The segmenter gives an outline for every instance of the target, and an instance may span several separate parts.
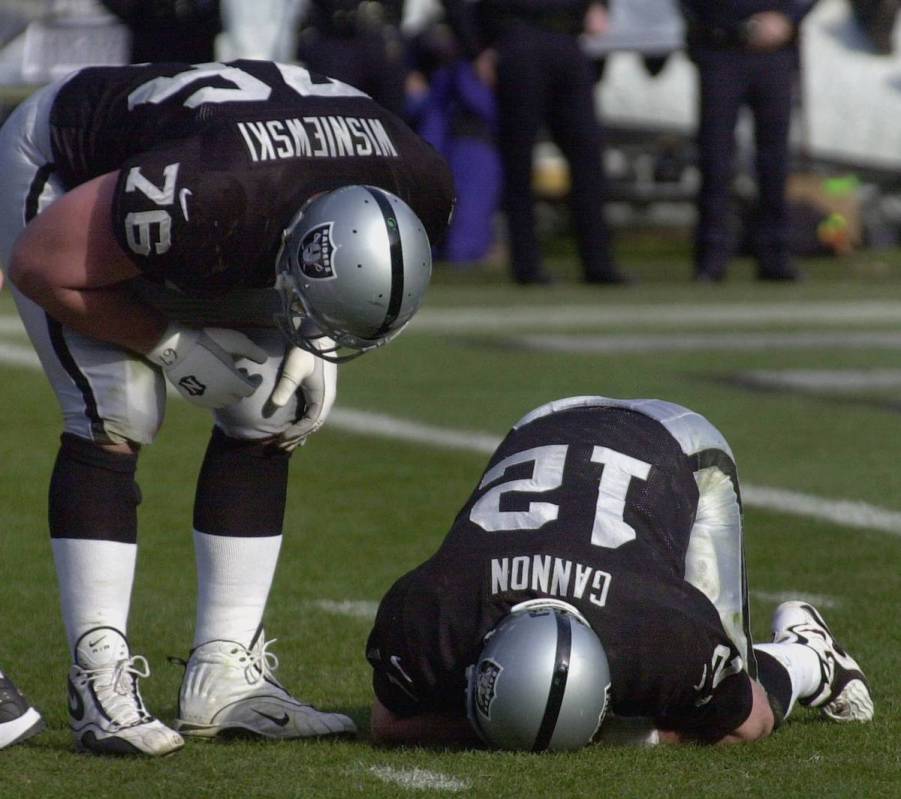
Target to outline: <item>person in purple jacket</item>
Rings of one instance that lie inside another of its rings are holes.
[[[702,281],[723,281],[732,251],[729,203],[735,156],[735,128],[740,109],[747,104],[753,114],[755,129],[755,151],[758,204],[752,240],[759,280],[795,281],[800,275],[789,259],[787,206],[785,193],[789,164],[788,144],[794,85],[799,68],[798,33],[800,23],[817,0],[681,0],[686,21],[688,51],[698,70],[699,102],[697,140],[701,185],[697,200],[698,217],[695,238],[695,279]]]
[[[416,131],[445,157],[452,171],[457,189],[455,211],[442,247],[437,252],[439,258],[461,267],[486,260],[495,241],[495,217],[499,207],[503,176],[500,155],[496,144],[497,126],[497,109],[494,90],[482,80],[476,66],[460,54],[460,44],[448,28],[439,24],[422,36],[417,48],[417,76],[421,76],[421,88],[414,84],[408,98],[408,114]]]

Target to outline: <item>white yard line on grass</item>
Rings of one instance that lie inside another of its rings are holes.
[[[6,334],[25,335],[24,328],[20,319],[18,316],[0,315],[0,334]]]
[[[753,485],[745,483],[742,488],[745,505],[824,521],[846,527],[875,530],[901,537],[901,512],[882,508],[861,502],[829,499],[787,490]],[[499,436],[472,431],[463,431],[439,427],[369,412],[335,407],[330,416],[327,426],[349,432],[484,454],[491,454],[501,440]],[[29,347],[0,343],[0,360],[13,365],[36,369],[40,367],[37,357]]]
[[[378,606],[377,601],[361,600],[338,600],[320,599],[311,601],[307,604],[331,614],[352,617],[371,621],[375,618]]]
[[[799,325],[815,325],[841,328],[886,325],[896,327],[901,317],[901,301],[862,300],[846,302],[817,301],[760,303],[683,304],[591,305],[575,305],[472,307],[422,308],[410,323],[409,330],[423,332],[458,332],[463,333],[524,330],[528,331],[593,327],[620,327],[636,329],[664,325],[680,328],[727,328],[782,324],[792,327]],[[22,327],[17,315],[0,314],[0,333],[22,333]]]
[[[744,483],[741,488],[745,506],[797,515],[854,528],[875,530],[901,537],[901,512],[881,508],[857,501],[834,500],[793,491]],[[406,421],[370,412],[336,408],[328,420],[333,427],[368,435],[421,443],[433,446],[460,449],[486,454],[492,453],[502,439],[487,434],[459,431]]]
[[[6,343],[0,340],[0,361],[18,366],[37,368],[40,367],[39,359],[31,345],[21,345]]]
[[[471,787],[471,782],[440,773],[418,768],[408,769],[401,769],[388,766],[371,766],[366,770],[372,775],[384,782],[396,785],[403,788],[413,790],[433,790],[455,792],[467,790]]]
[[[838,370],[816,369],[754,370],[740,372],[736,376],[743,382],[770,388],[808,391],[820,393],[836,393],[893,389],[901,388],[901,369],[893,368],[876,368],[872,369],[844,369]]]
[[[307,605],[330,614],[373,622],[377,614],[378,602],[367,600],[344,600],[340,601],[325,599],[307,601]],[[803,600],[821,608],[831,609],[840,606],[840,601],[836,598],[829,595],[805,592],[801,590],[769,591],[751,589],[750,594],[753,599],[775,606],[788,600]]]
[[[886,324],[896,327],[901,316],[901,301],[852,301],[846,302],[760,303],[734,303],[687,305],[682,303],[609,306],[605,305],[486,307],[423,308],[410,323],[410,330],[425,332],[484,332],[516,329],[539,330],[593,326],[639,328],[663,324],[682,328],[751,326],[766,324],[814,324],[833,327]]]
[[[443,448],[463,450],[486,454],[492,454],[501,439],[494,435],[443,428],[365,411],[335,408],[329,418],[329,423],[345,431],[394,439],[412,443],[422,443]]]
[[[742,495],[745,505],[829,522],[842,526],[880,531],[901,537],[901,512],[877,507],[863,502],[847,500],[834,500],[783,489],[742,484]]]
[[[589,353],[609,354],[717,351],[745,351],[805,349],[901,349],[901,331],[854,331],[816,332],[812,331],[731,333],[719,331],[705,333],[680,333],[677,337],[671,333],[614,335],[559,334],[553,335],[519,335],[508,340],[519,347],[541,351],[582,354]]]
[[[791,600],[802,600],[820,608],[833,608],[837,607],[842,603],[836,598],[829,595],[801,592],[803,591],[765,591],[752,589],[750,592],[751,597],[757,600],[777,605],[783,602]]]

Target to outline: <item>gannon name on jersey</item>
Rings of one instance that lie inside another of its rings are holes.
[[[364,157],[369,156],[398,157],[397,149],[380,120],[372,118],[332,115],[258,121],[238,122],[237,126],[246,144],[252,161],[256,162],[305,157]]]
[[[518,556],[491,559],[491,594],[527,590],[570,599],[581,599],[585,597],[599,607],[605,606],[612,578],[610,573],[582,563],[548,555],[534,554]]]

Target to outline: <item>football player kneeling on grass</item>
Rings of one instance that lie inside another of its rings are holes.
[[[293,697],[272,675],[277,662],[261,626],[281,544],[290,452],[323,424],[335,400],[337,363],[391,341],[417,311],[431,276],[431,241],[442,237],[453,203],[452,177],[440,156],[402,122],[356,89],[293,65],[238,60],[228,64],[158,64],[84,69],[40,90],[15,110],[0,131],[0,251],[21,317],[61,406],[64,427],[50,486],[50,531],[72,664],[68,683],[71,724],[78,748],[99,753],[164,755],[183,746],[182,734],[207,738],[237,730],[273,739],[353,733],[350,717],[317,710]],[[163,421],[167,381],[189,402],[212,411],[214,425],[196,487],[193,521],[199,591],[193,645],[182,684],[175,730],[153,717],[142,701],[137,679],[149,676],[148,661],[132,652],[125,633],[136,561],[138,488],[135,478],[139,449],[153,441]]]
[[[805,601],[786,601],[774,611],[772,643],[754,645],[749,634],[739,486],[733,453],[721,433],[701,415],[665,401],[577,397],[551,402],[525,416],[503,440],[439,550],[431,558],[396,581],[382,600],[365,653],[374,671],[373,740],[388,744],[485,744],[499,748],[531,751],[576,749],[596,739],[624,743],[755,741],[770,734],[798,703],[819,709],[835,722],[870,721],[874,711],[868,685],[858,664],[836,640],[818,611]]]

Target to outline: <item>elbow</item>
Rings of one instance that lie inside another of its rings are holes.
[[[772,714],[760,714],[760,716],[750,719],[743,724],[729,736],[733,742],[742,743],[748,743],[760,740],[767,737],[773,732],[774,726],[774,720]]]
[[[22,294],[40,304],[40,298],[46,289],[39,277],[37,271],[31,267],[27,254],[22,247],[17,244],[13,248],[6,273],[10,283],[16,287]]]
[[[389,745],[395,742],[395,716],[377,698],[373,704],[371,713],[370,726],[370,738],[372,743],[378,745]]]
[[[11,284],[23,295],[45,309],[52,309],[58,305],[59,297],[62,287],[52,280],[52,275],[47,269],[43,268],[41,263],[26,246],[17,243],[14,247],[10,257],[7,275]]]
[[[390,740],[390,736],[388,734],[388,729],[380,722],[373,718],[370,724],[370,740],[372,744],[382,746],[388,744]]]
[[[775,728],[776,722],[774,714],[767,698],[765,690],[757,680],[750,680],[753,701],[751,711],[743,723],[721,741],[725,743],[746,743],[760,740],[769,736]]]

